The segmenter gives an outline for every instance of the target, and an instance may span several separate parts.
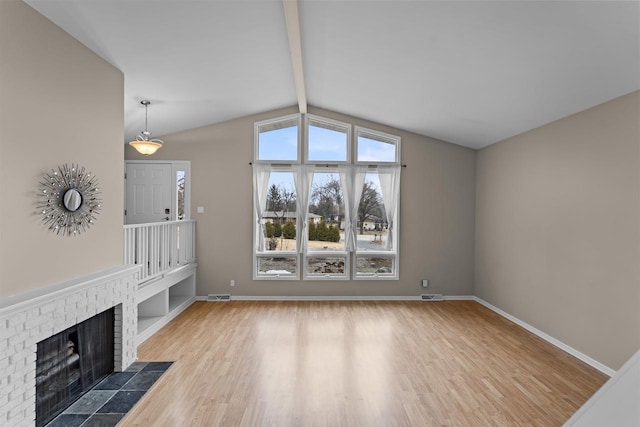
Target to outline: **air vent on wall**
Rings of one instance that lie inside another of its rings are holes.
[[[207,297],[207,301],[229,301],[230,299],[230,294],[209,294]]]
[[[443,301],[444,299],[443,295],[441,294],[421,294],[421,300],[424,301]]]

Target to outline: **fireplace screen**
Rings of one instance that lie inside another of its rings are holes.
[[[68,329],[37,344],[36,373],[36,427],[43,426],[101,380],[113,371],[114,365],[114,309],[110,309]]]

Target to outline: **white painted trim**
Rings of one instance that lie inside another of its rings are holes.
[[[251,301],[401,301],[420,300],[420,296],[248,296],[232,295],[230,300]]]
[[[421,301],[420,295],[414,296],[259,296],[231,295],[231,300],[244,301]],[[475,297],[469,296],[444,296],[445,300],[474,300]],[[197,296],[196,301],[208,301],[207,296]]]
[[[611,377],[617,372],[612,369],[592,358],[538,329],[508,313],[498,308],[478,297],[473,297],[474,300],[491,310],[518,325],[542,339],[557,347],[584,362],[608,376]]]

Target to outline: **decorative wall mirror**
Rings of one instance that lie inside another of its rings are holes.
[[[72,164],[70,167],[65,164],[44,175],[40,183],[39,202],[38,209],[44,223],[50,231],[67,236],[77,235],[87,230],[95,221],[95,217],[100,211],[102,207],[97,178],[90,172],[86,171],[84,167]]]

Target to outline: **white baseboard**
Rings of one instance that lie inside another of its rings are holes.
[[[231,295],[231,300],[246,301],[420,301],[421,299],[420,295],[412,296],[253,296]],[[471,296],[444,296],[444,300],[475,300],[475,297]],[[198,296],[195,300],[202,301],[207,301],[207,296]]]
[[[612,369],[566,344],[538,329],[508,313],[477,297],[473,297],[474,300],[498,314],[518,325],[542,339],[568,353],[610,377],[614,375],[616,371]]]
[[[232,295],[230,300],[247,301],[402,301],[419,300],[420,296],[250,296]]]

